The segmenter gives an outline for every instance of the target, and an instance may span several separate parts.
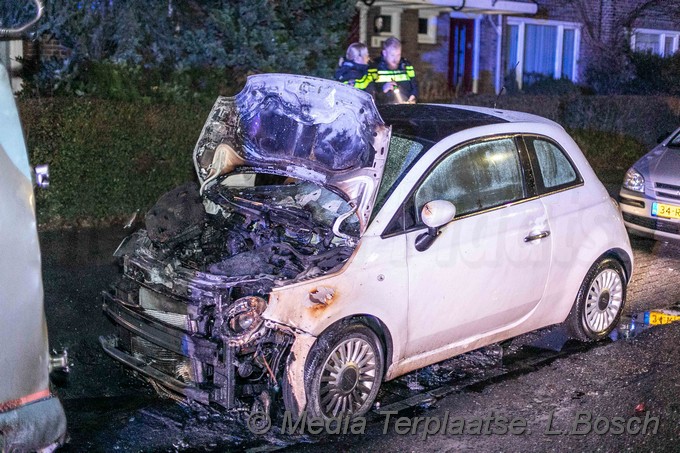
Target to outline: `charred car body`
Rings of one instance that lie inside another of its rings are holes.
[[[100,339],[106,352],[166,388],[196,401],[231,407],[255,404],[266,408],[279,391],[288,410],[330,417],[346,412],[361,414],[370,409],[382,381],[467,351],[566,319],[573,335],[583,339],[599,339],[615,327],[625,300],[625,288],[632,271],[632,254],[620,215],[578,149],[562,128],[548,120],[520,113],[445,106],[390,106],[379,115],[370,95],[338,83],[301,76],[269,74],[250,77],[244,90],[234,98],[218,98],[195,148],[194,157],[200,187],[188,184],[165,194],[146,216],[146,227],[126,239],[115,253],[124,261],[124,276],[105,297],[104,310],[119,328],[116,336]]]

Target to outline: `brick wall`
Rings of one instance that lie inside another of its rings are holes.
[[[62,59],[70,57],[71,50],[67,48],[62,45],[56,40],[50,36],[46,36],[40,39],[40,54],[42,59],[46,59],[54,57]]]
[[[639,17],[635,17],[634,11],[645,0],[536,0],[540,10],[534,18],[575,22],[582,23],[579,62],[579,75],[581,79],[588,62],[601,57],[603,53],[609,52],[617,45],[627,46],[629,37],[627,27],[680,31],[680,22],[666,11],[667,4],[663,2],[642,12]],[[669,3],[676,0],[665,0]]]

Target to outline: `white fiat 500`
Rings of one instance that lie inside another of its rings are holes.
[[[585,341],[603,338],[615,327],[623,309],[634,260],[620,213],[575,143],[559,125],[543,118],[517,112],[444,105],[396,105],[377,110],[369,94],[332,81],[298,76],[273,74],[252,76],[242,92],[233,98],[217,99],[195,148],[194,159],[200,184],[186,184],[164,195],[145,217],[146,225],[123,242],[115,254],[124,260],[124,275],[113,291],[104,293],[104,311],[117,326],[117,335],[100,338],[106,352],[171,391],[207,404],[264,409],[281,397],[288,411],[332,418],[345,413],[362,414],[371,408],[381,382],[444,359],[548,325],[564,322],[572,336]]]

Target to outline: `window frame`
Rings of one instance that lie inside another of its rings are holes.
[[[544,135],[526,133],[528,134],[522,134],[519,138],[528,155],[533,175],[537,196],[545,196],[554,193],[559,192],[583,185],[583,178],[578,168],[574,163],[570,155],[557,141],[550,137]],[[544,180],[536,152],[534,147],[528,139],[539,139],[549,143],[556,147],[570,164],[576,175],[576,179],[572,181],[556,186],[548,188],[544,186]]]
[[[479,137],[456,144],[441,154],[419,177],[416,183],[410,188],[408,193],[381,234],[381,238],[384,239],[428,228],[420,221],[407,228],[403,227],[407,210],[412,208],[413,200],[417,191],[432,172],[438,166],[452,154],[465,147],[473,144],[512,138],[517,152],[520,166],[520,172],[525,192],[522,198],[496,206],[485,208],[459,216],[455,217],[452,222],[479,215],[506,207],[523,203],[536,198],[537,194],[536,181],[527,150],[520,133],[505,133],[501,134]],[[415,215],[420,216],[416,211]]]
[[[680,31],[666,30],[643,28],[634,28],[632,31],[630,41],[631,49],[635,52],[645,52],[642,50],[636,50],[637,34],[645,34],[658,35],[659,52],[654,54],[664,57],[669,56],[679,51],[680,43]],[[672,49],[671,53],[666,53],[666,38],[669,37],[673,39]]]
[[[383,42],[388,38],[392,36],[396,37],[397,39],[401,39],[401,16],[403,9],[396,7],[385,7],[383,6],[373,20],[380,16],[390,16],[391,31],[382,31],[377,34],[373,34],[371,38],[371,47],[377,48],[381,47]]]
[[[555,49],[555,62],[552,77],[557,80],[562,78],[563,69],[562,65],[564,41],[564,30],[574,30],[574,46],[572,58],[572,82],[578,82],[579,78],[578,73],[582,23],[553,20],[544,20],[525,18],[507,17],[507,26],[518,26],[517,49],[517,57],[518,63],[516,67],[516,81],[520,89],[522,88],[524,72],[525,52],[525,31],[526,25],[552,26],[557,27],[557,37]],[[506,50],[512,43],[506,42]],[[506,67],[511,66],[510,62],[506,61]]]
[[[427,33],[424,34],[418,33],[418,44],[437,44],[437,25],[438,17],[441,11],[440,9],[418,9],[418,19],[427,19]]]

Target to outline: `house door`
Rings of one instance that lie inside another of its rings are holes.
[[[451,18],[450,21],[449,72],[449,82],[450,88],[456,91],[456,93],[464,93],[472,91],[472,74],[473,52],[474,26],[474,21],[470,19],[463,19]]]

